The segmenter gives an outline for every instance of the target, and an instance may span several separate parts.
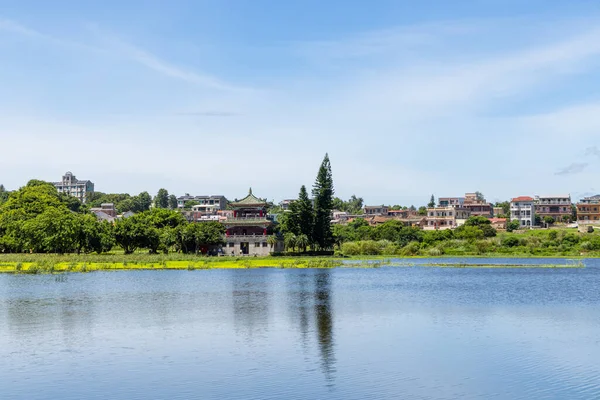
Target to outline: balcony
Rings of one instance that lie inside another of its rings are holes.
[[[228,217],[226,221],[222,222],[226,225],[263,225],[272,223],[272,219],[268,219],[267,217],[253,216],[245,216],[243,217]]]
[[[275,235],[228,235],[230,236],[225,236],[224,239],[227,243],[240,243],[245,242],[252,243],[261,242],[265,242],[267,241],[269,237],[273,236]]]

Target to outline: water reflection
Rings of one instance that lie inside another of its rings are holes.
[[[315,276],[315,314],[317,330],[317,335],[321,359],[321,366],[326,378],[330,383],[334,380],[335,366],[334,341],[331,290],[331,277],[329,269],[318,270]]]
[[[271,298],[269,289],[270,283],[270,277],[266,274],[257,275],[255,274],[250,274],[245,270],[231,270],[232,288],[234,323],[235,329],[238,334],[243,334],[245,338],[250,340],[257,335],[262,335],[268,330],[268,326]]]

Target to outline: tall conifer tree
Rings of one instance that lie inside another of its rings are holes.
[[[330,161],[327,153],[320,167],[312,192],[314,200],[314,224],[312,242],[320,249],[328,249],[333,246],[334,240],[331,228],[331,213],[333,209],[333,196],[334,192],[332,175]]]

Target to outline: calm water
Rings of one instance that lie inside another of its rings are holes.
[[[374,269],[291,270],[264,269],[236,270],[109,272],[55,276],[0,276],[0,399],[372,399],[391,398],[414,399],[600,399],[600,260],[586,260],[586,269],[470,269],[389,267]]]

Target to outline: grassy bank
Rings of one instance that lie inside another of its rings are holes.
[[[218,269],[279,268],[331,268],[344,266],[355,268],[375,268],[387,265],[393,265],[403,267],[423,266],[427,267],[486,268],[579,268],[584,266],[581,261],[564,264],[523,265],[517,262],[511,262],[501,265],[484,262],[486,256],[474,256],[483,262],[464,263],[457,258],[457,262],[437,262],[438,257],[426,257],[432,260],[426,264],[409,262],[411,259],[426,258],[422,256],[410,257],[402,257],[403,261],[399,263],[390,261],[398,256],[360,256],[349,258],[283,257],[200,257],[191,255],[173,254],[164,255],[160,254],[153,255],[140,253],[131,255],[116,254],[88,255],[23,254],[0,254],[0,273],[17,273],[28,274],[74,272],[112,271],[127,270],[195,270]]]

